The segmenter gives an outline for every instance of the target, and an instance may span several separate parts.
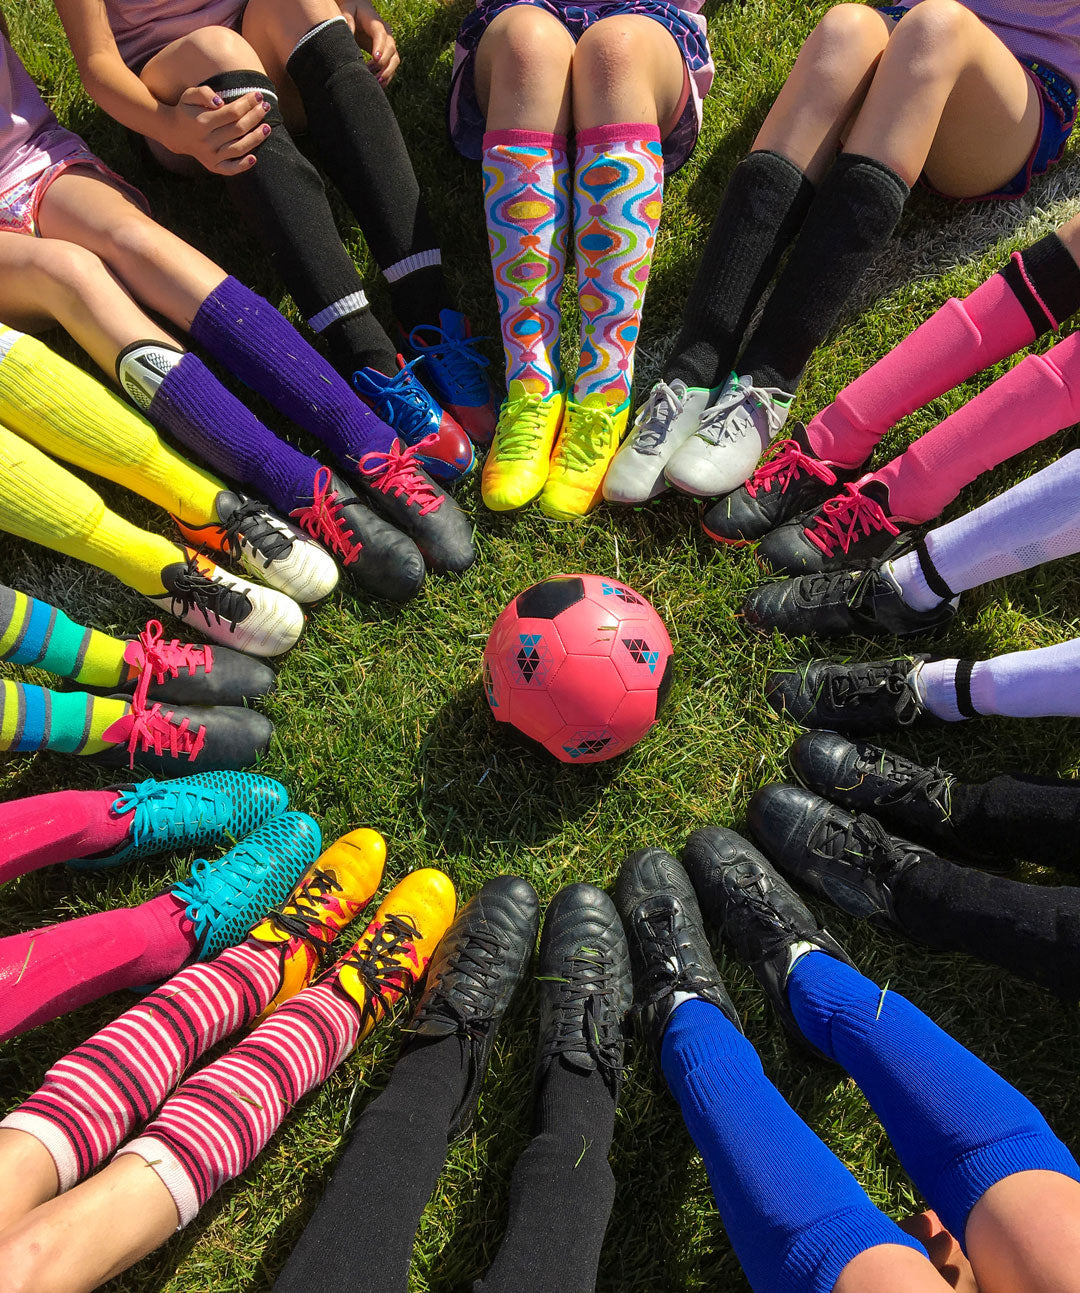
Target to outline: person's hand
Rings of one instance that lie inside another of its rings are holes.
[[[208,86],[196,86],[186,90],[170,113],[170,123],[166,138],[160,141],[172,151],[196,158],[205,169],[213,173],[228,176],[244,170],[255,164],[254,151],[271,131],[264,119],[270,106],[259,91],[253,91],[227,104]]]
[[[341,0],[341,9],[352,30],[360,47],[371,55],[370,69],[385,89],[400,66],[400,59],[394,39],[389,27],[368,0]]]

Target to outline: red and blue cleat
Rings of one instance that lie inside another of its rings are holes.
[[[399,354],[400,371],[391,378],[369,367],[353,373],[353,384],[358,396],[369,405],[379,418],[390,426],[407,447],[424,445],[416,457],[416,464],[438,482],[445,485],[454,484],[468,473],[474,465],[475,453],[472,441],[451,415],[444,411],[417,378],[413,370],[419,359],[407,362]]]
[[[468,433],[475,444],[486,447],[493,438],[498,416],[498,404],[485,371],[489,362],[477,349],[480,338],[471,337],[468,319],[460,311],[445,309],[440,312],[438,325],[419,325],[407,336],[408,351],[423,360],[420,370],[440,404]]]

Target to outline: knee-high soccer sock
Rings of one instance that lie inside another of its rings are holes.
[[[112,743],[102,738],[112,724],[129,714],[132,707],[125,701],[91,695],[82,691],[58,692],[35,685],[0,679],[0,752],[32,752],[46,749],[68,754],[91,755],[109,749]]]
[[[998,715],[1017,718],[1048,717],[1080,717],[1080,637],[1051,646],[1009,653],[983,661],[955,659],[932,660],[924,663],[916,675],[915,684],[920,701],[932,714],[947,721],[957,721],[982,715]]]
[[[734,365],[755,308],[787,248],[805,218],[814,194],[814,186],[797,166],[778,153],[762,149],[751,153],[735,167],[723,196],[685,306],[682,326],[664,370],[665,381],[681,380],[693,387],[712,387],[722,380]]]
[[[939,950],[963,952],[1044,986],[1073,1004],[1080,998],[1080,888],[1073,886],[1047,886],[1022,883],[931,856],[903,873],[893,887],[898,926],[911,938]]]
[[[85,686],[100,687],[117,685],[130,675],[125,660],[126,641],[75,623],[56,607],[0,584],[0,659],[24,666],[33,666]]]
[[[924,1250],[873,1205],[850,1173],[788,1105],[765,1076],[756,1051],[715,1005],[693,998],[678,1005],[665,1030],[661,1055],[664,1076],[704,1161],[716,1202],[728,1236],[755,1293],[830,1293],[844,1267],[861,1252],[884,1243]]]
[[[249,409],[221,384],[197,356],[150,342],[128,347],[117,359],[118,377],[129,389],[137,385],[148,418],[225,476],[239,482],[286,516],[312,495],[313,482],[320,465],[271,432]]]
[[[547,1293],[557,1287],[560,1293],[593,1293],[603,1241],[615,1195],[615,1183],[608,1159],[614,1127],[616,1100],[601,1071],[578,1072],[558,1059],[548,1072],[538,1093],[535,1134],[516,1164],[511,1182],[510,1213],[506,1233],[491,1267],[483,1279],[474,1285],[474,1293]]]
[[[92,915],[0,940],[0,1042],[113,992],[172,975],[195,953],[197,942],[183,902],[169,893],[137,906]]]
[[[615,410],[629,401],[632,384],[634,356],[663,197],[663,160],[659,129],[646,123],[628,123],[584,129],[577,133],[573,187],[575,218],[575,256],[581,312],[580,360],[573,388],[573,400],[580,402],[593,395]]]
[[[857,154],[841,153],[823,180],[758,324],[737,364],[741,373],[751,375],[757,385],[793,392],[811,355],[832,328],[862,276],[893,233],[910,190],[903,180],[885,164]]]
[[[114,814],[112,809],[117,797],[115,790],[98,791],[62,791],[0,803],[0,883],[44,866],[116,850],[128,839],[131,818]]]
[[[885,564],[888,574],[898,587],[904,601],[915,609],[930,610],[952,595],[1051,560],[1080,552],[1080,450],[1075,450],[977,509],[929,532],[915,550]]]
[[[0,425],[0,529],[97,566],[143,594],[157,596],[165,592],[160,573],[166,566],[185,559],[182,549],[159,536],[140,530],[109,510],[96,492],[25,440]]]
[[[850,469],[863,463],[884,434],[904,417],[979,372],[1009,356],[1060,325],[1080,307],[1080,269],[1056,233],[1051,233],[1022,252],[1015,252],[1006,266],[962,300],[951,298],[885,356],[839,393],[834,401],[807,424],[807,438],[817,455]]]
[[[364,1109],[320,1201],[275,1284],[274,1293],[308,1293],[313,1261],[317,1261],[323,1293],[408,1293],[411,1256],[418,1223],[446,1161],[448,1128],[469,1081],[468,1053],[457,1036],[406,1047],[396,1063],[384,1092]],[[356,1226],[379,1236],[379,1261],[374,1263],[359,1247],[339,1244],[337,1237]],[[381,1184],[375,1192],[369,1187],[375,1179]]]
[[[356,460],[367,452],[389,450],[396,433],[378,418],[354,393],[346,381],[298,335],[286,319],[262,298],[229,276],[202,303],[191,325],[191,335],[227,369],[327,447],[337,462],[355,470]]]
[[[1080,779],[1049,778],[1027,775],[1002,774],[980,783],[954,783],[951,790],[949,823],[951,831],[974,850],[1009,859],[1020,857],[1032,862],[1057,868],[1080,868]],[[1079,956],[1075,962],[1080,973]]]
[[[0,422],[46,452],[130,489],[187,523],[198,526],[217,520],[215,501],[225,485],[169,448],[146,420],[88,374],[54,353],[37,339],[0,327]]]
[[[855,1079],[880,1119],[906,1171],[946,1227],[961,1244],[970,1210],[993,1184],[1017,1172],[1047,1169],[1080,1181],[1080,1167],[1029,1100],[937,1026],[902,996],[879,988],[852,967],[816,950],[801,958],[790,975],[788,993],[795,1020],[807,1038]]]
[[[443,277],[439,245],[398,123],[384,91],[368,68],[344,17],[335,17],[315,26],[300,39],[285,66],[298,90],[306,112],[308,129],[322,165],[349,204],[372,253],[387,280],[396,316],[406,334],[419,324],[438,322],[440,311],[450,305]]]
[[[570,222],[569,165],[566,137],[543,132],[507,130],[485,133],[483,144],[484,197],[488,236],[506,365],[506,382],[521,381],[528,392],[546,396],[562,386],[560,355],[561,312],[559,300],[564,279]]]
[[[917,523],[933,519],[968,485],[982,473],[1080,420],[1080,334],[1075,332],[1041,355],[1030,355],[880,469],[863,479],[881,484],[888,490],[888,514]]]
[[[260,72],[232,71],[212,75],[205,83],[227,102],[257,89],[271,106],[265,119],[272,132],[256,149],[256,164],[224,180],[226,191],[265,249],[311,330],[325,337],[336,368],[347,377],[360,368],[370,365],[389,375],[397,371],[395,348],[371,313],[361,277],[343,245],[318,171],[301,153],[283,124],[273,83]]]

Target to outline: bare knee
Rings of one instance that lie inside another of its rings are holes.
[[[959,0],[921,0],[897,25],[889,40],[886,55],[890,60],[902,59],[906,70],[913,79],[928,79],[959,70],[965,61],[969,36],[980,27],[979,19]]]
[[[12,1234],[14,1227],[7,1229],[8,1238],[0,1237],[0,1293],[39,1293],[45,1285],[46,1266],[41,1247],[30,1237]]]
[[[799,61],[809,62],[817,79],[832,83],[859,80],[880,56],[888,41],[888,30],[880,14],[865,4],[842,3],[829,9],[806,42]]]
[[[43,301],[48,304],[60,300],[85,299],[96,285],[109,278],[109,271],[98,255],[76,244],[60,240],[46,239],[34,244],[26,269]]]
[[[529,5],[521,5],[504,11],[495,18],[485,32],[479,49],[491,63],[493,80],[520,85],[534,84],[555,79],[566,80],[573,54],[573,44],[561,23],[543,11]]]
[[[207,26],[181,37],[148,62],[141,75],[144,82],[157,97],[164,99],[178,98],[183,89],[201,83],[211,76],[226,71],[263,71],[263,65],[256,51],[240,33],[230,28],[219,26]]]
[[[573,76],[575,84],[601,90],[624,86],[642,75],[642,69],[648,66],[652,53],[646,32],[634,18],[611,17],[588,28],[578,41],[573,60]]]
[[[100,230],[103,247],[102,254],[108,263],[117,268],[129,265],[155,262],[164,235],[161,226],[133,207],[120,218],[111,221],[107,227]]]

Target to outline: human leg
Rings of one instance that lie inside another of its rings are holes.
[[[914,687],[920,704],[931,713],[947,721],[957,721],[982,715],[1001,715],[1018,718],[1052,716],[1080,717],[1080,638],[1050,646],[1008,653],[980,661],[950,659],[927,661],[915,674]]]

